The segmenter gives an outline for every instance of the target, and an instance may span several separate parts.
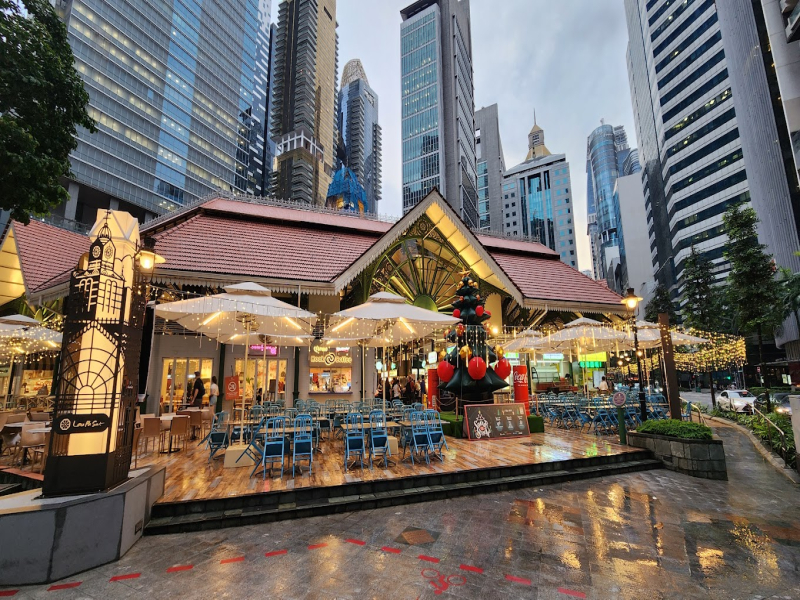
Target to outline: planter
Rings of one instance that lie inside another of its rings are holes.
[[[529,426],[530,433],[544,433],[544,420],[541,416],[529,415],[527,418]]]
[[[628,445],[650,450],[668,469],[696,477],[719,480],[727,480],[727,471],[723,444],[722,440],[701,440],[671,437],[647,433],[627,432]]]

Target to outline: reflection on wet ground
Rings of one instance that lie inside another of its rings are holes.
[[[15,597],[104,598],[190,598],[255,597],[284,598],[433,598],[438,596],[487,600],[519,598],[558,599],[582,598],[634,600],[800,598],[800,498],[797,487],[766,464],[747,439],[729,427],[715,430],[725,442],[729,482],[705,481],[662,470],[454,500],[203,533],[143,538],[122,561],[79,575],[65,583],[80,582],[80,586],[51,593],[41,586],[21,589]]]

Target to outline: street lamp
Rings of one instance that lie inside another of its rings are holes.
[[[621,301],[631,312],[631,319],[634,336],[635,350],[639,383],[639,393],[638,393],[640,408],[640,417],[642,422],[647,421],[647,412],[646,399],[643,384],[641,361],[638,338],[638,329],[636,321],[636,309],[642,298],[636,295],[633,288],[628,288],[626,294]]]

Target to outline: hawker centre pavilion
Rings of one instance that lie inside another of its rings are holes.
[[[275,297],[323,316],[364,302],[372,293],[390,291],[423,308],[449,312],[458,281],[468,272],[475,279],[491,313],[490,330],[495,335],[551,324],[554,328],[581,316],[613,321],[626,316],[619,295],[560,261],[559,254],[541,244],[471,231],[436,190],[396,222],[257,198],[222,195],[199,202],[144,224],[140,235],[156,239],[156,252],[167,260],[156,267],[151,293],[152,304],[214,293],[231,284],[253,281],[271,290]],[[143,341],[141,392],[147,394],[147,413],[181,400],[197,370],[205,380],[239,374],[246,393],[256,392],[247,386],[269,379],[268,392],[286,400],[318,393],[332,399],[346,394],[372,394],[377,382],[375,349],[360,357],[360,348],[336,348],[337,360],[333,366],[314,359],[318,352],[330,352],[313,341],[294,347],[279,346],[267,338],[249,348],[248,374],[242,378],[245,346],[220,343],[185,330],[179,325],[158,319],[148,310]],[[12,221],[4,231],[0,251],[0,305],[19,300],[52,316],[70,310],[65,304],[70,274],[89,247],[89,237],[34,220],[28,226]],[[421,357],[436,349],[430,340],[416,350]],[[399,355],[391,359],[399,377],[405,374]],[[321,336],[325,320],[321,318],[317,327]]]

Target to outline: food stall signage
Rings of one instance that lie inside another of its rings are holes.
[[[267,355],[275,356],[278,354],[278,350],[277,346],[260,344],[250,345],[250,351],[263,353],[265,350]]]
[[[110,419],[108,415],[101,413],[95,414],[65,414],[60,416],[57,421],[55,430],[57,434],[68,435],[84,433],[99,432],[106,430],[110,424]]]
[[[351,353],[349,348],[339,348],[331,349],[326,346],[314,345],[311,349],[309,360],[311,366],[323,366],[327,367],[340,366],[352,366],[353,361]]]
[[[560,361],[564,359],[564,354],[562,353],[550,353],[548,354],[543,354],[543,360]]]

